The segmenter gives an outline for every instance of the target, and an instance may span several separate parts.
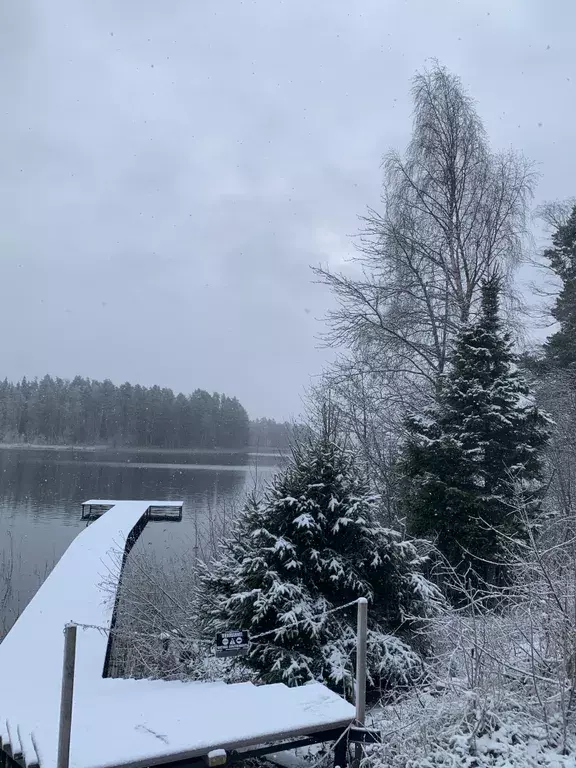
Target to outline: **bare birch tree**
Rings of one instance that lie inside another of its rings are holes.
[[[438,375],[444,371],[455,332],[474,315],[481,282],[495,266],[509,278],[520,258],[534,176],[529,163],[511,151],[497,154],[490,152],[486,134],[471,98],[466,94],[459,79],[437,63],[414,77],[412,93],[414,102],[413,134],[404,156],[392,150],[385,157],[382,211],[368,210],[359,240],[356,274],[335,273],[323,268],[314,269],[318,279],[331,287],[339,306],[329,314],[328,343],[349,350],[327,374],[326,384],[347,412],[356,433],[372,432],[397,434],[399,422],[407,408],[417,408],[432,392]],[[368,441],[360,438],[371,461],[377,457],[373,447],[368,451]]]

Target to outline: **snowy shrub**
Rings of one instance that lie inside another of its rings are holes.
[[[495,701],[488,696],[479,699],[475,692],[452,688],[438,695],[423,692],[403,702],[401,706],[380,711],[375,724],[381,735],[382,743],[369,749],[364,768],[541,768],[575,768],[575,759],[567,752],[576,749],[576,740],[570,739],[565,745],[559,724],[546,727],[532,716],[520,698],[502,695]]]
[[[329,423],[320,434],[295,445],[288,467],[274,479],[260,499],[251,495],[238,519],[232,536],[223,542],[220,555],[204,570],[200,588],[204,599],[205,631],[210,635],[229,628],[249,629],[252,639],[249,655],[241,659],[265,682],[283,681],[291,686],[319,679],[345,695],[351,694],[355,644],[356,605],[333,611],[363,596],[369,599],[369,683],[372,688],[411,683],[423,676],[421,654],[427,650],[425,635],[417,633],[425,619],[436,614],[443,602],[440,594],[419,572],[423,562],[412,544],[377,522],[378,498],[371,494],[367,480],[357,466],[353,454],[333,439]]]
[[[366,764],[372,768],[442,768],[450,766],[467,766],[477,768],[513,768],[545,766],[549,768],[573,768],[576,764],[576,601],[575,538],[564,536],[566,519],[545,521],[545,529],[539,538],[529,537],[519,557],[516,546],[506,552],[515,574],[514,586],[502,592],[500,604],[488,611],[476,591],[467,594],[466,609],[452,609],[430,623],[428,629],[433,638],[435,653],[427,682],[397,703],[375,708],[370,714],[371,723],[380,733],[382,743],[369,749]]]

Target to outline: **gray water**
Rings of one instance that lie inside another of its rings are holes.
[[[248,490],[265,482],[277,468],[278,457],[273,455],[227,453],[176,453],[98,450],[0,448],[0,630],[9,626],[29,601],[53,566],[73,539],[87,524],[81,520],[81,503],[89,498],[179,500],[184,502],[183,520],[179,523],[149,523],[140,545],[152,547],[159,557],[188,552],[192,558],[222,526],[226,527]]]

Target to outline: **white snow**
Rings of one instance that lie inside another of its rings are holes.
[[[273,739],[323,730],[327,724],[348,725],[354,716],[353,707],[319,684],[290,689],[282,684],[258,686],[244,684],[209,686],[180,683],[177,690],[173,684],[155,682],[154,688],[148,688],[150,681],[142,681],[142,693],[123,694],[122,687],[126,681],[106,680],[92,701],[92,707],[83,707],[74,721],[72,741],[72,765],[76,768],[142,764],[203,755],[214,749],[229,749],[261,743]]]
[[[71,752],[71,768],[105,768],[109,766],[146,766],[158,762],[208,754],[213,749],[226,749],[262,743],[274,738],[296,736],[351,723],[355,708],[319,683],[290,689],[283,685],[254,686],[248,683],[231,685],[208,683],[102,679],[108,632],[78,628]],[[162,506],[162,502],[135,501],[117,502],[93,500],[86,504],[115,504],[75,539],[0,646],[0,735],[4,743],[10,744],[14,753],[22,751],[27,764],[39,762],[43,768],[55,768],[56,761],[64,629],[68,622],[109,627],[113,609],[110,584],[115,585],[119,576],[118,555],[123,551],[128,535],[150,506]]]

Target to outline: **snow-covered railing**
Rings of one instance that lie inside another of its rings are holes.
[[[4,753],[23,765],[57,768],[58,740],[65,626],[70,623],[78,625],[76,648],[70,753],[70,768],[138,768],[204,757],[215,749],[234,750],[301,737],[341,734],[354,720],[355,708],[320,683],[290,689],[282,684],[255,686],[250,683],[233,684],[111,679],[105,676],[110,637],[113,630],[116,594],[126,555],[141,530],[163,502],[91,500],[84,505],[102,509],[91,524],[76,537],[0,646],[0,735]],[[83,629],[81,625],[110,628],[108,633]],[[171,513],[181,502],[170,502],[166,505]]]

